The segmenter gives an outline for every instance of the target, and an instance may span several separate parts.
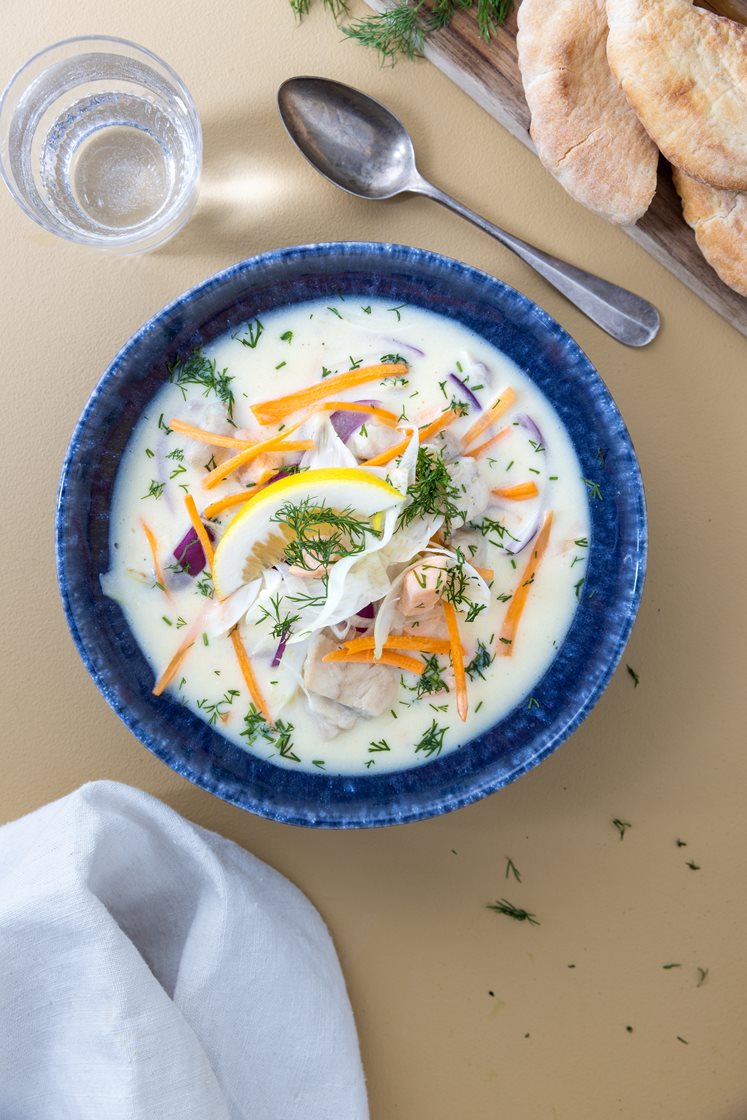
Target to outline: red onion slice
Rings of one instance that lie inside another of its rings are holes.
[[[466,396],[470,402],[478,411],[482,411],[483,407],[477,398],[464,381],[459,378],[453,373],[449,373],[448,378],[455,383]]]
[[[187,532],[177,545],[172,554],[183,572],[193,577],[199,575],[206,566],[206,560],[203,549],[194,529],[191,525]],[[205,526],[208,536],[211,541],[215,539],[214,534],[209,527]]]
[[[536,536],[543,518],[543,511],[540,506],[535,513],[534,517],[529,520],[525,528],[517,539],[513,539],[507,533],[507,539],[501,542],[505,551],[512,555],[516,555],[522,551]]]
[[[286,648],[287,643],[290,631],[286,631],[281,638],[271,663],[271,667],[274,668],[278,667],[281,661]]]
[[[330,413],[330,421],[335,432],[340,440],[344,443],[361,427],[366,424],[367,414],[341,410]],[[377,400],[361,400],[353,403],[371,406],[380,407],[381,402]]]
[[[516,418],[519,425],[531,434],[534,440],[539,446],[535,449],[546,451],[547,447],[542,433],[534,420],[526,414],[519,414]]]

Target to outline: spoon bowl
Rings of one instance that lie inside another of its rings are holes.
[[[287,80],[278,89],[278,109],[288,134],[309,162],[328,180],[350,194],[369,200],[385,200],[404,192],[424,195],[459,214],[514,252],[608,334],[627,345],[638,347],[648,344],[657,335],[661,320],[655,307],[638,295],[555,257],[499,228],[422,177],[417,169],[412,141],[402,122],[381,103],[354,88],[329,79],[301,75]]]
[[[398,118],[378,102],[357,90],[338,82],[314,77],[296,77],[283,82],[278,92],[278,109],[287,131],[308,161],[327,179],[349,193],[369,200],[380,200],[390,198],[408,189],[417,176],[414,149],[408,133]]]

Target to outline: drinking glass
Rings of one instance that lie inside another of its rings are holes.
[[[121,38],[84,36],[61,41],[37,53],[14,74],[0,99],[0,174],[20,207],[46,230],[77,243],[128,254],[154,248],[176,233],[187,221],[196,204],[202,155],[202,136],[198,114],[188,90],[170,66],[147,49]]]

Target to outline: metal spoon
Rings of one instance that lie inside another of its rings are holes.
[[[278,108],[288,134],[311,164],[326,178],[349,193],[367,199],[387,199],[403,192],[422,194],[455,211],[513,251],[607,333],[627,345],[641,347],[654,339],[661,323],[655,306],[637,295],[548,254],[500,229],[424,179],[418,172],[411,138],[400,120],[381,103],[352,87],[324,78],[306,76],[287,79],[278,90]]]

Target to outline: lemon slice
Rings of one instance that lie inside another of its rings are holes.
[[[362,468],[321,468],[291,475],[277,481],[250,498],[229,524],[215,551],[213,569],[215,588],[219,599],[224,599],[244,584],[258,577],[264,569],[280,561],[292,536],[292,531],[287,524],[272,520],[282,507],[303,502],[337,511],[347,510],[358,519],[373,518],[403,501],[406,496],[381,479]]]

